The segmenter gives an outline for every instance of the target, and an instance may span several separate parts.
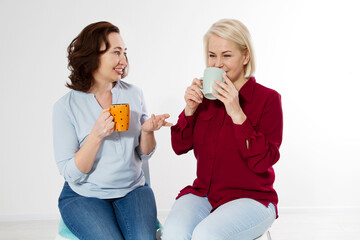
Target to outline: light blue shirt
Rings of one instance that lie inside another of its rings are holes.
[[[83,196],[105,199],[122,197],[136,188],[145,184],[145,178],[141,167],[142,161],[146,161],[150,158],[154,151],[148,155],[142,154],[139,149],[139,143],[142,124],[148,119],[146,108],[142,91],[133,85],[119,81],[111,91],[113,104],[126,103],[130,104],[130,122],[128,131],[120,132],[114,132],[110,135],[105,137],[95,159],[93,166],[90,172],[86,174],[81,172],[76,166],[74,160],[74,155],[84,143],[100,114],[102,109],[95,98],[94,94],[72,90],[56,102],[53,109],[53,138],[55,159],[60,173],[75,192]]]

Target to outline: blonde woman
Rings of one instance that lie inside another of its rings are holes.
[[[183,112],[179,115],[178,123],[171,128],[173,150],[180,155],[192,150],[197,160],[197,177],[192,185],[181,190],[164,225],[163,240],[187,239],[198,240],[225,239],[230,240],[252,240],[263,234],[272,224],[277,217],[277,209],[278,197],[273,185],[275,178],[273,166],[279,159],[279,150],[282,140],[283,123],[281,98],[278,93],[257,83],[254,77],[255,65],[253,50],[251,44],[249,30],[238,20],[223,19],[213,24],[204,37],[204,41],[207,66],[220,68],[226,72],[223,76],[225,82],[215,81],[221,87],[213,86],[220,94],[214,94],[217,100],[207,100],[200,91],[202,84],[196,77],[185,93],[186,106]]]

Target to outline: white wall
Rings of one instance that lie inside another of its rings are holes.
[[[279,194],[281,208],[292,207],[360,207],[360,201],[360,160],[359,154],[360,144],[359,110],[360,96],[360,46],[359,21],[357,1],[286,1],[196,0],[168,1],[152,0],[114,1],[72,0],[52,1],[0,0],[0,107],[1,111],[0,126],[0,220],[58,217],[57,198],[62,187],[63,179],[58,173],[53,155],[51,122],[52,104],[69,90],[63,87],[69,73],[67,69],[66,49],[71,40],[88,24],[96,21],[107,20],[118,26],[127,45],[131,67],[129,76],[126,80],[139,86],[143,89],[150,113],[169,113],[173,123],[184,106],[183,93],[193,78],[201,76],[204,66],[202,37],[212,23],[222,18],[236,18],[244,22],[252,33],[257,60],[256,78],[259,83],[275,89],[282,94],[284,117],[284,135],[280,161],[275,166],[277,177],[275,186]],[[159,211],[169,210],[179,190],[193,181],[195,174],[195,161],[192,153],[178,157],[171,150],[169,129],[163,129],[156,133],[159,148],[151,161],[151,176]]]

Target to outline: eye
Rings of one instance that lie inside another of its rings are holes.
[[[227,58],[232,56],[228,54],[227,54],[223,56]]]
[[[214,58],[215,56],[215,54],[209,54],[210,59],[211,58]]]
[[[121,54],[120,51],[115,51],[114,53],[119,56]]]

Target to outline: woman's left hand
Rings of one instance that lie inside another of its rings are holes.
[[[231,81],[226,75],[227,74],[223,74],[223,78],[226,82],[222,82],[218,80],[215,80],[215,83],[219,85],[220,87],[213,85],[213,89],[214,89],[220,94],[214,93],[212,94],[225,105],[225,108],[227,113],[232,119],[235,124],[241,124],[246,120],[246,116],[243,111],[240,105],[239,100],[239,93],[232,82]]]
[[[172,126],[173,124],[166,121],[165,120],[171,116],[168,114],[164,114],[155,116],[153,113],[150,118],[147,121],[146,120],[142,126],[142,131],[147,132],[152,132],[160,129],[161,127],[166,126]]]

